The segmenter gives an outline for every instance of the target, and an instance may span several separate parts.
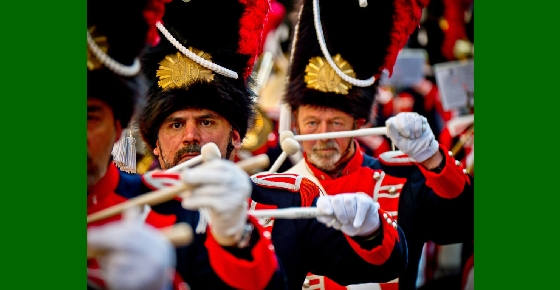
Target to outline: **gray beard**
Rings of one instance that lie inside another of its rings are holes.
[[[311,152],[308,156],[309,161],[318,168],[324,171],[334,171],[338,162],[339,162],[342,156],[340,152],[340,149],[337,143],[333,140],[329,140],[323,144],[315,145]],[[319,154],[316,150],[320,149],[336,149],[336,151],[332,153],[326,154]]]

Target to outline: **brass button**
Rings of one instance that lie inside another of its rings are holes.
[[[462,163],[458,160],[455,160],[455,164],[458,166],[462,165],[460,164]]]
[[[310,287],[310,283],[309,279],[306,278],[303,284],[304,289],[305,288],[309,288]]]
[[[268,231],[264,231],[263,234],[264,237],[268,239],[272,238],[271,237],[271,233]]]
[[[448,154],[451,158],[453,155],[452,151],[448,151]]]
[[[380,173],[378,172],[374,172],[373,177],[374,180],[378,181],[380,178]]]
[[[394,194],[398,191],[397,190],[395,186],[391,186],[388,190],[389,194]]]

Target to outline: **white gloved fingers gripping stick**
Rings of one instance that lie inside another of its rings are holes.
[[[379,213],[379,204],[372,199],[371,197],[364,193],[346,193],[329,196],[320,196],[317,201],[317,206],[325,215],[316,218],[322,223],[340,230],[349,236],[366,236],[376,231],[380,228]]]
[[[156,205],[172,199],[179,195],[181,193],[189,192],[191,188],[190,184],[183,183],[178,185],[167,187],[148,193],[139,196],[128,200],[124,202],[92,214],[87,216],[87,223],[98,221],[121,213],[128,208],[147,205]],[[218,159],[222,156],[217,146],[213,143],[207,143],[201,147],[201,155],[195,157],[168,170],[165,172],[179,172],[186,168],[190,168],[208,160]]]
[[[434,135],[428,123],[426,118],[416,113],[406,112],[402,112],[390,118],[386,122],[388,136],[399,149],[417,162],[420,163],[435,155],[439,148],[439,144]]]
[[[195,185],[189,196],[183,196],[182,204],[184,208],[194,210],[199,208],[203,208],[207,210],[209,214],[209,219],[208,221],[212,235],[219,244],[225,246],[231,246],[240,241],[247,221],[247,214],[248,200],[252,191],[252,184],[248,174],[233,162],[229,160],[211,160],[192,169],[181,173],[181,181]]]
[[[137,206],[151,205],[156,205],[170,200],[181,194],[186,195],[190,192],[191,186],[185,183],[182,183],[177,185],[165,187],[155,191],[150,192],[128,200],[124,202],[100,211],[87,216],[87,223],[91,223],[122,213],[125,209]],[[268,167],[269,159],[265,153],[239,161],[240,162],[234,163],[246,172],[251,172],[256,168]]]

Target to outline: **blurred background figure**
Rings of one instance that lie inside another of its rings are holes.
[[[423,11],[420,27],[411,35],[405,48],[399,54],[392,77],[388,79],[385,75],[380,87],[373,110],[373,127],[382,126],[387,119],[401,112],[416,112],[426,117],[438,141],[450,150],[456,159],[462,162],[470,174],[474,176],[474,90],[468,91],[458,88],[462,92],[467,94],[467,102],[462,106],[449,105],[457,100],[458,96],[453,95],[452,88],[457,87],[458,78],[441,79],[437,80],[434,67],[457,69],[469,61],[474,61],[474,0],[432,0]],[[469,272],[467,269],[473,265],[473,243],[457,244],[440,246],[428,241],[425,246],[421,262],[423,266],[416,284],[424,289],[458,289],[464,285]],[[357,138],[364,150],[374,156],[387,150],[388,139],[375,138]],[[421,63],[413,61],[421,59],[419,51],[423,52],[424,61],[423,68],[419,69]],[[474,69],[466,81],[474,86]]]
[[[410,37],[407,47],[424,49],[427,53],[427,64],[424,83],[417,92],[424,97],[424,108],[428,108],[433,103],[439,127],[439,133],[433,132],[438,135],[438,141],[449,149],[457,160],[462,162],[470,174],[474,176],[474,90],[468,93],[473,100],[464,106],[451,107],[445,104],[450,102],[454,97],[447,92],[451,91],[441,87],[446,85],[436,79],[434,68],[439,65],[444,66],[450,65],[458,66],[466,61],[474,60],[474,0],[432,0],[424,10],[420,28]],[[426,244],[423,257],[424,273],[418,280],[418,285],[425,289],[466,289],[470,284],[466,283],[470,270],[474,269],[474,241],[471,243],[457,244],[446,246],[439,246],[430,242]],[[414,98],[413,110],[419,109],[416,105],[418,98]],[[469,76],[474,79],[474,70]],[[449,82],[446,87],[454,85]],[[414,92],[410,95],[418,97]]]
[[[253,88],[258,96],[256,103],[258,114],[254,127],[248,132],[236,160],[240,160],[254,155],[266,154],[272,162],[276,160],[282,152],[279,136],[279,127],[280,103],[285,90],[289,59],[288,50],[288,43],[290,39],[292,26],[290,13],[293,8],[293,1],[280,1],[272,0],[271,5],[271,10],[267,24],[264,31],[265,40],[262,51],[253,71],[253,76],[257,81]],[[293,165],[292,160],[287,158],[280,167],[279,171],[285,171]],[[265,170],[269,170],[272,163]]]

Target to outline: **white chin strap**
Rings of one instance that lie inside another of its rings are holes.
[[[328,63],[338,76],[347,82],[353,85],[360,87],[367,87],[372,85],[376,80],[374,76],[366,80],[360,80],[351,77],[343,73],[336,65],[327,49],[320,20],[320,14],[318,0],[313,0],[314,23],[319,44],[322,52],[324,56]],[[367,0],[359,0],[360,7],[367,7]]]
[[[238,75],[236,72],[223,67],[209,61],[200,57],[192,52],[186,48],[178,41],[174,38],[171,34],[164,26],[161,22],[157,22],[156,25],[159,30],[173,46],[190,59],[202,66],[217,73],[230,78],[237,79]]]

